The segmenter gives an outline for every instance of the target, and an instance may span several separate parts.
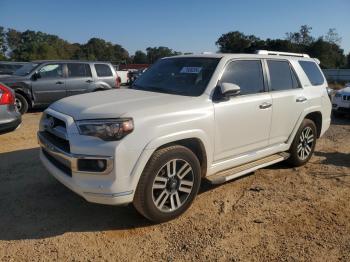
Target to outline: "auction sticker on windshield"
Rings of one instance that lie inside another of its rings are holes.
[[[181,73],[193,74],[197,74],[201,71],[202,67],[183,67],[180,72]]]

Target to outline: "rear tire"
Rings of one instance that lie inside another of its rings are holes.
[[[16,93],[15,96],[15,101],[16,107],[19,113],[20,112],[22,114],[26,113],[28,110],[29,106],[28,102],[24,96],[18,93]]]
[[[177,217],[184,213],[190,206],[197,194],[200,186],[201,176],[201,172],[199,160],[193,152],[185,147],[176,145],[157,150],[153,155],[147,164],[140,178],[135,194],[133,203],[137,211],[151,221],[158,223],[168,221]]]
[[[317,133],[317,129],[315,124],[312,120],[308,119],[304,119],[295,136],[291,146],[289,150],[290,156],[287,161],[291,165],[296,167],[301,166],[307,163],[311,157],[314,151],[316,143]]]

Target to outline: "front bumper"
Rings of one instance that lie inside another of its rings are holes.
[[[67,187],[85,199],[89,202],[112,205],[123,205],[132,202],[133,198],[133,190],[118,192],[114,192],[115,185],[115,181],[106,178],[110,177],[114,170],[113,165],[113,158],[109,156],[80,155],[68,153],[55,146],[42,135],[38,132],[38,141],[41,147],[40,158],[43,164],[50,173],[59,181]],[[82,159],[102,159],[106,161],[106,169],[102,172],[88,172],[79,170],[78,161]]]

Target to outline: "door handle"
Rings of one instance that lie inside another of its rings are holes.
[[[296,102],[303,102],[307,100],[307,98],[305,97],[298,97],[296,100]]]
[[[261,109],[266,109],[272,106],[272,103],[266,102],[265,102],[259,105],[260,110]]]
[[[55,83],[57,84],[65,84],[63,82],[59,81],[57,82]]]
[[[94,81],[92,80],[87,80],[86,83],[92,83]]]

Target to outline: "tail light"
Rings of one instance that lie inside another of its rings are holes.
[[[15,98],[13,93],[10,89],[5,86],[1,84],[0,85],[0,105],[10,105],[15,103]]]
[[[118,75],[116,78],[116,83],[115,88],[120,88],[121,84],[121,79]]]

